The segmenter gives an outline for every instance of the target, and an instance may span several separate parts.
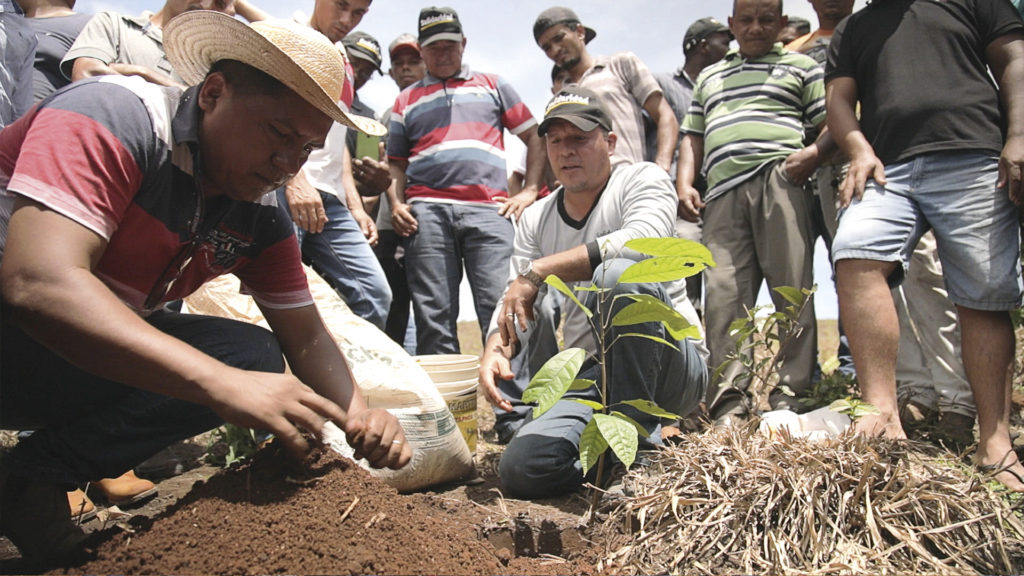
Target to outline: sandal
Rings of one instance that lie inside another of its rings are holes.
[[[1006,472],[1010,474],[1024,485],[1024,476],[1010,468],[1015,462],[1005,465],[1003,464],[1011,454],[1015,455],[1014,449],[1011,449],[998,463],[985,465],[975,464],[976,469],[983,475],[993,477],[999,473]]]

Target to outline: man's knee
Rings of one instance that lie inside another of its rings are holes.
[[[575,490],[584,482],[579,463],[579,448],[567,438],[530,434],[519,434],[510,442],[503,454],[499,466],[499,473],[503,489],[508,496],[527,499],[550,497]]]
[[[899,262],[876,260],[860,258],[845,258],[835,261],[836,287],[840,293],[845,289],[856,289],[867,284],[881,282],[886,283],[893,288],[901,283],[903,278],[903,269]]]
[[[277,339],[272,332],[258,325],[218,317],[173,313],[153,315],[149,320],[158,329],[187,343],[229,366],[245,370],[282,373],[285,367],[282,351]]]

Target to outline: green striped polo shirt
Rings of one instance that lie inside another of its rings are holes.
[[[758,58],[745,59],[735,50],[730,51],[722,61],[704,70],[698,78],[691,105],[681,127],[681,132],[703,137],[704,145],[703,170],[709,185],[704,201],[712,200],[754,176],[766,165],[785,158],[803,147],[804,123],[819,126],[825,119],[823,71],[816,61],[805,55],[783,49],[777,42],[768,53]]]

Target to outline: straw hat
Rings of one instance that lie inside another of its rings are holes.
[[[163,42],[170,63],[181,78],[190,86],[201,83],[212,65],[219,60],[234,60],[247,64],[272,76],[312,105],[336,121],[371,135],[384,135],[387,131],[381,124],[369,118],[347,114],[338,104],[346,76],[344,57],[339,49],[324,36],[307,26],[283,20],[267,20],[248,25],[232,17],[214,11],[191,11],[175,17],[163,30]]]

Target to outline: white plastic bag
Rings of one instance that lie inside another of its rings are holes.
[[[362,459],[359,464],[401,492],[468,478],[473,472],[473,459],[448,407],[427,374],[401,347],[380,330],[353,314],[333,289],[308,266],[306,272],[312,294],[326,326],[344,353],[360,390],[370,407],[386,409],[398,419],[413,450],[412,461],[400,470],[372,470]],[[267,326],[253,298],[239,293],[239,282],[235,276],[222,276],[208,283],[186,299],[188,309],[194,313],[226,317]],[[354,454],[341,431],[334,425],[326,427],[324,441],[336,451],[348,457]]]
[[[759,428],[761,433],[773,437],[785,429],[791,437],[806,438],[813,440],[837,437],[850,427],[851,421],[849,417],[844,414],[832,411],[828,406],[800,415],[788,410],[779,410],[762,413]]]

